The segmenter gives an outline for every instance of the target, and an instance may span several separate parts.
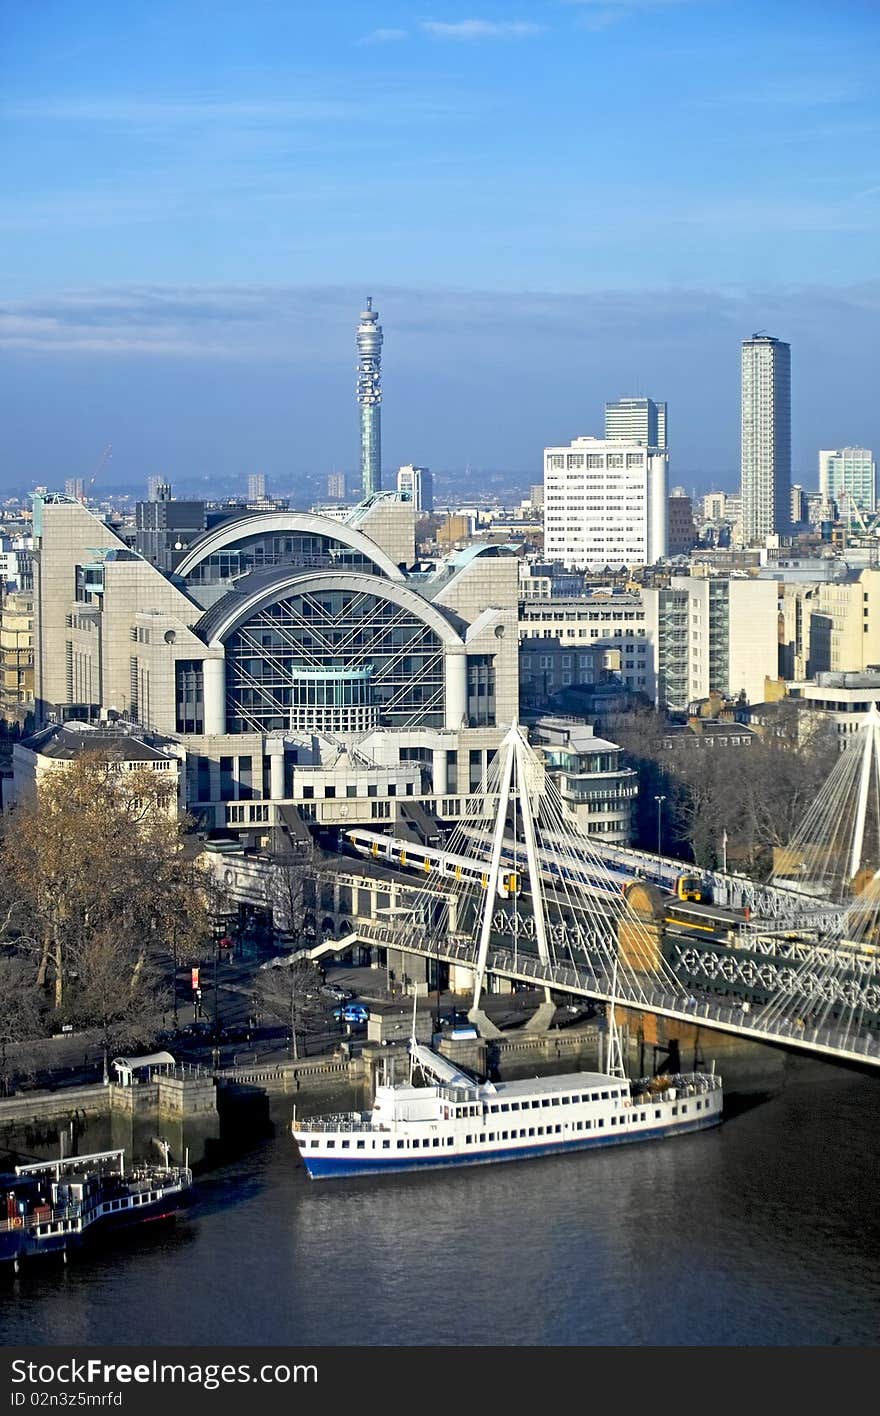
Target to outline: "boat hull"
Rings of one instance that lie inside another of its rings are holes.
[[[544,1142],[533,1145],[500,1148],[489,1153],[485,1152],[446,1154],[427,1152],[417,1157],[410,1153],[399,1157],[391,1155],[386,1161],[372,1155],[359,1160],[356,1156],[334,1157],[300,1152],[310,1179],[347,1178],[355,1176],[410,1172],[475,1165],[482,1165],[540,1157],[555,1156],[564,1153],[637,1143],[705,1130],[721,1124],[722,1116],[720,1110],[695,1119],[647,1128],[628,1134],[595,1135]]]

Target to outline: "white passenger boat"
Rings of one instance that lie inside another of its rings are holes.
[[[585,1072],[497,1083],[479,1083],[429,1048],[410,1040],[410,1085],[378,1085],[371,1111],[293,1120],[292,1132],[309,1175],[313,1179],[364,1174],[377,1174],[521,1159],[603,1146],[651,1140],[715,1126],[721,1121],[723,1100],[721,1079],[713,1071],[630,1081],[621,1075]],[[413,1067],[419,1068],[428,1084],[413,1086]]]

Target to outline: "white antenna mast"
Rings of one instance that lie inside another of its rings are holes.
[[[414,1077],[415,1059],[415,1050],[417,1045],[416,1030],[416,1017],[418,996],[414,988],[413,1001],[413,1010],[411,1036],[410,1057],[409,1084],[412,1086]],[[438,1028],[439,1026],[439,1017],[438,1019]]]
[[[618,955],[615,949],[608,1017],[608,1074],[614,1077],[625,1079],[626,1075],[623,1059],[620,1037],[616,1021],[616,1005],[618,966]]]

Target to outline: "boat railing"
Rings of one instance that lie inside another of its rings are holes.
[[[349,1113],[334,1114],[313,1118],[298,1118],[292,1122],[292,1132],[354,1132],[391,1130],[390,1126],[375,1124],[361,1116]]]
[[[83,1220],[91,1213],[78,1203],[69,1205],[52,1207],[49,1214],[33,1212],[0,1221],[0,1232],[9,1232],[17,1230],[32,1231],[51,1223]]]
[[[125,1200],[133,1196],[179,1186],[186,1189],[192,1182],[192,1169],[182,1167],[143,1167],[124,1180],[120,1194],[92,1192],[84,1200],[71,1200],[64,1203],[43,1204],[25,1214],[0,1219],[0,1234],[16,1230],[34,1230],[47,1224],[77,1220],[90,1221],[108,1200]]]
[[[704,1095],[722,1089],[722,1080],[719,1075],[707,1073],[690,1073],[638,1079],[631,1083],[634,1098],[643,1095],[654,1097],[662,1097],[668,1092],[674,1092],[677,1099],[685,1099],[690,1095]]]
[[[478,1086],[448,1086],[440,1083],[436,1088],[436,1093],[439,1099],[455,1103],[474,1103],[480,1100]]]

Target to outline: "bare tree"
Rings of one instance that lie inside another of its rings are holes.
[[[161,954],[167,958],[172,933],[178,948],[194,947],[208,936],[210,902],[207,876],[182,851],[186,822],[179,819],[166,782],[149,770],[125,771],[120,762],[85,752],[68,766],[45,775],[36,800],[13,811],[4,823],[0,899],[9,938],[16,930],[35,937],[38,947],[36,982],[50,994],[57,1015],[66,1009],[68,984],[76,982],[74,1005],[78,1013],[102,1012],[106,956],[112,939],[119,986],[126,998],[138,996],[143,1004],[145,982],[158,979],[151,965]],[[88,979],[95,988],[94,1010],[85,998]]]
[[[662,794],[666,801],[664,843],[673,854],[688,849],[697,863],[708,868],[720,866],[724,853],[756,878],[765,878],[771,868],[772,848],[790,841],[808,806],[835,764],[838,747],[833,733],[820,728],[805,737],[797,705],[783,702],[771,714],[762,736],[754,736],[748,746],[704,745],[697,735],[681,733],[672,746],[668,745],[668,725],[660,715],[647,710],[633,715],[631,722],[617,733],[639,775],[640,791],[637,830],[639,842],[650,849],[656,849],[656,815],[652,811],[655,795]]]
[[[142,1044],[151,1038],[168,1003],[168,992],[161,974],[152,960],[143,958],[138,944],[121,936],[112,927],[91,935],[84,947],[73,952],[69,961],[69,981],[64,1004],[64,1016],[79,1028],[98,1029],[104,1054],[105,1074],[110,1053],[123,1046]]]
[[[324,1020],[324,1010],[320,1000],[321,975],[315,964],[306,959],[297,959],[290,963],[278,965],[261,972],[256,989],[258,1005],[281,1021],[288,1030],[291,1055],[295,1060],[299,1057],[299,1043]]]
[[[7,1052],[11,1045],[31,1041],[41,1036],[44,1031],[40,1008],[40,996],[34,984],[32,967],[27,959],[17,954],[0,958],[0,1085],[4,1096],[8,1095],[11,1072]],[[14,1071],[22,1070],[19,1062]]]

